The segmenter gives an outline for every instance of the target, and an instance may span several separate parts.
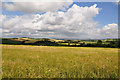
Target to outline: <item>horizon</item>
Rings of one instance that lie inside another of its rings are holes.
[[[11,39],[9,38],[13,39],[11,38],[18,38],[16,39],[20,38],[24,38],[37,39],[49,39],[62,40],[101,40],[114,39],[120,39],[120,38],[109,38],[97,39],[76,39],[64,38],[39,38],[27,37],[4,37],[4,38],[8,39],[6,38]],[[1,38],[3,39],[3,37]]]

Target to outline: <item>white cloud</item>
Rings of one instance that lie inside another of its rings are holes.
[[[94,17],[98,14],[100,9],[96,7],[98,5],[94,4],[93,6],[89,7],[80,7],[75,4],[66,12],[62,12],[58,11],[59,12],[53,12],[49,11],[44,14],[40,15],[41,14],[32,14],[20,16],[15,16],[11,18],[9,17],[8,19],[5,15],[4,17],[3,28],[3,37],[24,37],[22,36],[31,37],[41,37],[58,38],[71,38],[84,39],[96,38],[94,39],[100,38],[104,38],[113,37],[111,38],[117,37],[117,24],[113,23],[114,24],[109,24],[105,26],[101,29],[100,29],[96,26],[100,25],[95,21],[93,20],[93,16]]]
[[[115,0],[113,3],[117,5],[120,5],[120,0]]]
[[[69,8],[69,4],[70,5],[74,2],[72,0],[68,0],[65,2],[62,1],[64,0],[57,0],[61,2],[43,2],[45,1],[37,2],[13,2],[12,4],[8,3],[4,3],[3,6],[6,10],[11,11],[22,11],[24,13],[29,13],[40,12],[40,13],[49,11],[54,12],[60,10],[58,9],[65,10],[68,6]],[[67,2],[68,1],[70,2]]]
[[[99,34],[102,35],[101,37],[105,38],[103,37],[110,38],[118,38],[118,24],[114,23],[106,25],[101,29]]]

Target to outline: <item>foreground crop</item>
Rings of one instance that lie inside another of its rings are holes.
[[[34,46],[15,45],[2,45],[2,51],[3,49],[2,56],[2,72],[3,70],[2,77],[5,78],[46,78],[94,78],[115,78],[119,76],[117,74],[118,70],[118,50],[117,48],[111,49],[113,48],[100,48],[74,47],[60,47]]]

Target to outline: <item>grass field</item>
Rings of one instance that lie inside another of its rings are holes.
[[[44,46],[36,46],[18,45],[2,45],[2,77],[5,78],[117,78],[118,76],[118,49],[116,48],[101,48],[75,47],[54,47],[48,46],[50,47]]]

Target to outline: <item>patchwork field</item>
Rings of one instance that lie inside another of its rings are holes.
[[[116,48],[106,48],[82,47],[66,47],[42,46],[36,46],[18,45],[2,45],[2,77],[5,78],[117,78],[118,76],[118,49]]]

